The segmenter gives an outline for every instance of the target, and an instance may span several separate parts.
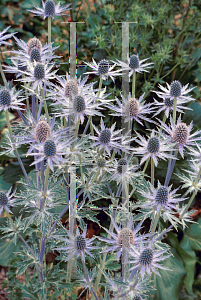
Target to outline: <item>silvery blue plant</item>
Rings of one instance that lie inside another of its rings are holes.
[[[186,103],[195,99],[188,95],[193,89],[176,80],[164,87],[159,85],[160,91],[154,91],[161,100],[153,99],[152,103],[145,103],[145,93],[138,100],[134,94],[137,85],[136,73],[148,72],[154,63],[147,62],[149,58],[139,59],[139,55],[134,53],[127,54],[127,63],[118,60],[114,62],[107,58],[91,63],[85,62],[89,69],[86,74],[94,74],[96,82],[88,82],[88,76],[81,78],[67,73],[60,76],[56,67],[53,43],[43,45],[36,36],[26,43],[14,37],[21,50],[12,51],[11,66],[3,66],[6,72],[16,74],[16,81],[22,84],[18,92],[7,81],[2,68],[1,73],[4,84],[0,89],[0,109],[5,113],[9,132],[7,139],[6,151],[14,153],[22,169],[24,176],[20,181],[20,189],[17,193],[11,189],[6,192],[0,190],[0,213],[4,212],[8,220],[7,225],[1,228],[5,238],[12,238],[15,243],[21,243],[18,252],[18,274],[26,273],[29,267],[34,270],[33,280],[29,282],[30,294],[38,299],[68,299],[75,299],[77,286],[82,287],[90,293],[92,299],[108,299],[110,293],[114,299],[146,299],[154,286],[150,276],[161,276],[160,270],[173,271],[165,266],[166,260],[172,255],[168,245],[164,241],[165,234],[173,228],[186,227],[191,220],[188,210],[201,186],[200,182],[201,170],[201,150],[198,143],[201,139],[201,131],[192,132],[193,122],[187,125],[178,113],[184,113]],[[132,90],[126,95],[122,93],[121,98],[111,99],[104,82],[110,77],[115,84],[116,77],[121,77],[123,71],[128,71],[128,77],[132,77]],[[185,196],[176,194],[178,189],[169,184],[176,162],[184,158],[187,153],[192,155],[191,170],[177,175],[187,190]],[[70,5],[61,6],[51,0],[47,0],[30,12],[48,19],[49,26],[53,17],[61,15]],[[105,214],[109,217],[110,223],[109,228],[102,226],[97,217],[98,201],[104,199],[109,200],[111,204],[105,208]],[[167,175],[165,182],[156,182],[154,173],[160,159],[168,161]],[[22,145],[27,145],[26,157],[32,157],[34,169],[28,175],[17,149]],[[86,220],[96,222],[102,229],[100,236],[89,236]],[[10,122],[8,113],[10,109],[18,111],[22,122],[14,127]],[[46,255],[49,251],[58,253],[57,264],[48,267],[46,263]],[[141,133],[133,129],[136,122],[146,129],[146,122],[156,127],[151,133],[147,130]],[[107,111],[119,120],[109,127],[104,120]],[[0,43],[8,44],[5,40],[14,36],[6,33],[8,28],[0,32]],[[11,210],[18,205],[23,213],[18,219]],[[68,212],[68,226],[64,226],[60,219]],[[158,117],[158,113],[164,111],[165,117],[162,122]],[[122,120],[129,125],[126,129],[119,126]],[[134,203],[131,199],[134,192],[139,196]],[[48,27],[48,41],[51,41],[51,26]],[[146,174],[149,163],[151,167],[151,177]],[[146,221],[151,219],[150,229],[145,227]],[[172,223],[168,228],[162,228],[161,224],[167,224]],[[99,287],[105,287],[105,292],[101,294]],[[187,205],[182,203],[188,199]],[[113,274],[114,269],[120,271]],[[189,200],[187,194],[192,194]],[[94,87],[98,81],[98,88]]]

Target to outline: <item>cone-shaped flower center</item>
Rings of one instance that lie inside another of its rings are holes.
[[[139,102],[137,99],[133,98],[131,98],[131,99],[127,101],[125,108],[126,114],[131,116],[133,117],[138,115],[140,111],[140,107]]]
[[[134,300],[142,300],[142,299],[139,295],[135,295],[133,299]]]
[[[39,49],[40,53],[42,49],[42,44],[38,38],[34,37],[35,38],[32,38],[28,41],[27,46],[27,51],[29,56],[30,54],[32,49],[35,48]]]
[[[181,145],[185,145],[188,140],[189,136],[189,128],[186,124],[182,122],[183,123],[178,124],[175,128],[173,132],[172,141]]]
[[[160,186],[157,191],[155,200],[158,204],[165,205],[168,201],[169,194],[168,189],[168,188],[164,186]]]
[[[71,102],[73,100],[72,95],[72,93],[75,97],[78,93],[78,88],[77,81],[74,79],[69,79],[65,86],[64,93],[66,97],[70,98]]]
[[[3,90],[0,90],[0,105],[5,106],[10,104],[11,102],[11,95],[9,90],[5,88],[1,89]]]
[[[55,4],[53,0],[47,0],[45,4],[45,7],[44,12],[46,16],[53,17],[55,14]]]
[[[148,249],[143,250],[141,254],[140,253],[139,263],[143,265],[147,265],[151,264],[153,257],[153,251],[151,249],[147,248]]]
[[[46,157],[54,156],[56,153],[56,145],[54,141],[50,140],[49,140],[45,142],[44,147],[44,153]]]
[[[38,122],[36,126],[35,131],[36,140],[41,143],[45,142],[48,139],[46,138],[51,136],[51,130],[49,125],[46,121],[42,120]]]
[[[169,98],[165,98],[164,101],[165,106],[169,107],[173,107],[174,100]]]
[[[109,62],[106,60],[104,59],[100,61],[98,65],[98,71],[99,75],[103,75],[108,73],[109,69]]]
[[[117,172],[120,174],[124,174],[127,170],[127,164],[128,164],[126,159],[123,158],[119,160],[118,163],[117,168]]]
[[[79,95],[75,97],[73,103],[73,107],[75,111],[79,113],[80,112],[84,111],[86,107],[84,97],[83,97]]]
[[[180,82],[175,80],[175,81],[172,82],[170,86],[170,95],[173,97],[177,97],[181,96],[181,94],[182,86]]]
[[[32,49],[30,54],[30,58],[31,62],[35,62],[33,61],[40,62],[41,60],[41,54],[39,49],[35,47],[35,48]]]
[[[151,153],[156,153],[158,152],[160,147],[160,143],[159,138],[155,137],[150,137],[149,142],[148,140],[147,150]]]
[[[120,246],[130,247],[130,244],[134,244],[134,236],[132,230],[128,228],[124,228],[119,232],[118,236],[117,241]]]
[[[111,133],[110,129],[104,129],[100,134],[99,141],[103,144],[108,144],[110,141],[111,137]]]
[[[106,164],[106,162],[104,158],[98,158],[97,162],[97,166],[100,168],[104,168]]]
[[[0,191],[0,206],[3,205],[7,205],[8,203],[8,198],[6,194],[4,193],[6,192]]]
[[[75,240],[77,250],[79,251],[83,251],[86,247],[86,241],[84,237],[80,235],[81,236],[77,236]]]
[[[133,54],[130,58],[130,68],[134,70],[138,68],[139,66],[139,59],[137,55]]]
[[[45,68],[43,64],[38,63],[35,67],[34,70],[34,76],[36,80],[40,80],[44,78],[45,76]]]

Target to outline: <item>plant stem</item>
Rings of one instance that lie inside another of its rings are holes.
[[[16,148],[14,148],[15,153],[18,160],[20,166],[27,182],[30,186],[30,183],[27,173],[25,169],[22,161]],[[12,142],[14,145],[12,135],[12,130],[9,120],[9,114],[7,109],[5,112],[6,120],[10,136]]]
[[[45,177],[44,186],[44,197],[46,195],[48,187],[48,181],[50,170],[48,163],[47,165]]]
[[[51,17],[48,17],[48,44],[51,43]]]
[[[6,88],[8,88],[8,84],[4,73],[2,68],[1,61],[0,64],[0,71],[4,84]]]
[[[175,97],[173,107],[173,122],[175,125],[176,121],[176,112],[177,104],[177,100]]]
[[[50,123],[50,119],[49,115],[46,101],[44,100],[43,102],[46,116],[47,118],[48,123]],[[42,88],[41,91],[42,99],[45,99],[44,91]],[[49,20],[49,17],[48,18]]]
[[[143,169],[143,173],[145,173],[146,170],[148,165],[149,161],[150,158],[149,157],[146,161],[146,162]]]
[[[133,74],[132,83],[132,98],[135,98],[135,87],[136,77],[136,73],[134,70]]]
[[[155,218],[154,223],[151,230],[151,233],[155,232],[155,230],[157,226],[160,216],[160,215],[162,208],[161,206],[159,213],[158,211],[158,213]]]
[[[151,183],[154,187],[154,161],[151,157]]]

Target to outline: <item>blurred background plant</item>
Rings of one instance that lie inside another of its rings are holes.
[[[158,83],[163,85],[174,80],[179,80],[184,85],[189,83],[190,87],[195,87],[191,96],[198,101],[188,104],[192,110],[185,113],[183,119],[188,125],[193,119],[195,130],[201,129],[201,108],[200,104],[201,92],[201,12],[201,4],[200,0],[194,1],[151,0],[147,1],[137,0],[117,1],[99,0],[79,1],[75,0],[71,5],[72,9],[69,15],[55,18],[52,23],[52,41],[55,47],[59,46],[55,54],[63,57],[56,60],[56,65],[59,69],[59,74],[65,74],[69,69],[69,24],[64,22],[86,22],[77,26],[77,76],[81,75],[87,70],[87,66],[82,61],[91,61],[93,57],[97,62],[104,58],[114,60],[122,58],[122,34],[120,22],[138,22],[130,24],[130,53],[139,53],[140,59],[149,58],[154,64],[149,73],[137,74],[137,89],[136,93],[137,99],[143,92],[148,102],[153,102],[155,95],[152,91],[158,89]],[[201,222],[199,218],[201,214],[200,194],[198,192],[193,207],[198,210],[193,216],[198,225],[194,224],[189,227],[184,234],[181,230],[169,233],[167,241],[172,248],[174,253],[171,263],[178,265],[178,274],[168,273],[168,277],[157,278],[156,283],[157,290],[150,299],[172,299],[168,290],[172,289],[176,299],[201,299],[201,270],[200,266],[201,250]],[[1,14],[0,31],[11,25],[9,32],[17,32],[16,36],[26,42],[31,38],[35,36],[39,38],[43,44],[47,43],[47,22],[38,17],[33,18],[27,10],[41,5],[41,0],[16,0],[12,1],[0,0],[0,10]],[[19,164],[11,156],[3,155],[0,159],[0,189],[6,191],[12,186],[16,187],[16,181],[23,177]],[[22,287],[15,275],[16,268],[14,266],[9,269],[9,281],[5,279],[1,287],[8,287],[10,293],[14,283],[16,287],[16,295],[12,294],[12,299],[22,299],[22,297],[29,297],[27,286]],[[11,243],[0,242],[0,265],[7,266],[10,259],[10,255],[18,247]],[[103,83],[107,86],[111,98],[120,97],[121,89],[121,80],[117,79],[115,84],[109,79]],[[168,162],[160,162],[156,171],[155,178],[164,181]],[[7,130],[6,125],[6,120],[2,112],[0,118],[1,141],[0,145],[2,149]],[[174,173],[187,169],[189,157],[187,155],[184,160],[180,160],[176,165]],[[5,64],[11,64],[8,53],[4,53],[8,48],[1,46],[1,60]],[[107,115],[104,120],[109,128],[118,118]],[[175,188],[181,185],[179,178],[173,173],[171,180]],[[22,159],[28,172],[32,170],[30,166],[31,158]],[[10,112],[10,119],[17,122],[19,117],[16,112]],[[135,129],[142,133],[146,130],[141,126],[135,124]],[[15,80],[14,76],[8,72],[7,80]],[[25,152],[25,145],[19,151],[20,155]],[[15,216],[19,216],[19,208],[15,209]],[[3,216],[0,220],[0,226],[5,223]],[[151,125],[145,122],[147,128],[151,129]],[[13,42],[11,49],[17,49]],[[91,75],[89,79],[93,81],[95,76]],[[93,119],[98,123],[99,116]],[[103,201],[99,206],[106,206]],[[61,4],[66,4],[66,1],[61,1]],[[122,123],[118,122],[118,128]],[[148,167],[147,172],[151,174]],[[174,285],[176,279],[178,284]]]

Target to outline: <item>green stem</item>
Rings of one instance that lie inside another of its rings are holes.
[[[46,116],[48,123],[50,123],[50,119],[49,115],[46,101],[44,100],[43,102]],[[41,89],[41,93],[42,99],[45,99],[44,91],[45,90]]]
[[[17,149],[14,149],[16,157],[17,157],[19,164],[22,170],[26,180],[29,185],[30,185],[30,182],[26,171],[23,164],[18,152]],[[6,120],[9,132],[10,137],[13,144],[14,144],[13,141],[12,134],[12,130],[9,120],[9,114],[7,109],[5,112]]]
[[[148,165],[149,161],[150,158],[149,157],[146,161],[146,162],[143,169],[143,173],[145,173],[146,170]]]
[[[45,197],[47,192],[48,186],[48,181],[50,170],[50,168],[48,164],[47,165],[45,177],[44,186],[44,195]]]
[[[177,99],[174,99],[173,110],[173,122],[175,125],[176,121],[176,113],[177,103]]]
[[[51,43],[51,17],[48,17],[48,44]]]
[[[151,183],[154,187],[154,162],[152,158],[151,159]]]
[[[8,84],[4,73],[2,68],[1,61],[0,64],[0,71],[4,84],[6,88],[8,88]]]
[[[153,233],[154,232],[156,228],[160,217],[160,213],[161,213],[162,208],[161,206],[159,213],[156,215],[153,226],[152,225],[151,233]]]
[[[132,83],[132,98],[135,98],[135,87],[136,77],[136,73],[134,70],[133,74]]]
[[[100,77],[99,84],[98,90],[99,88],[100,90],[102,87],[103,80],[102,77]],[[99,97],[100,96],[100,92],[102,91],[99,90],[98,93],[97,97],[98,96]]]

